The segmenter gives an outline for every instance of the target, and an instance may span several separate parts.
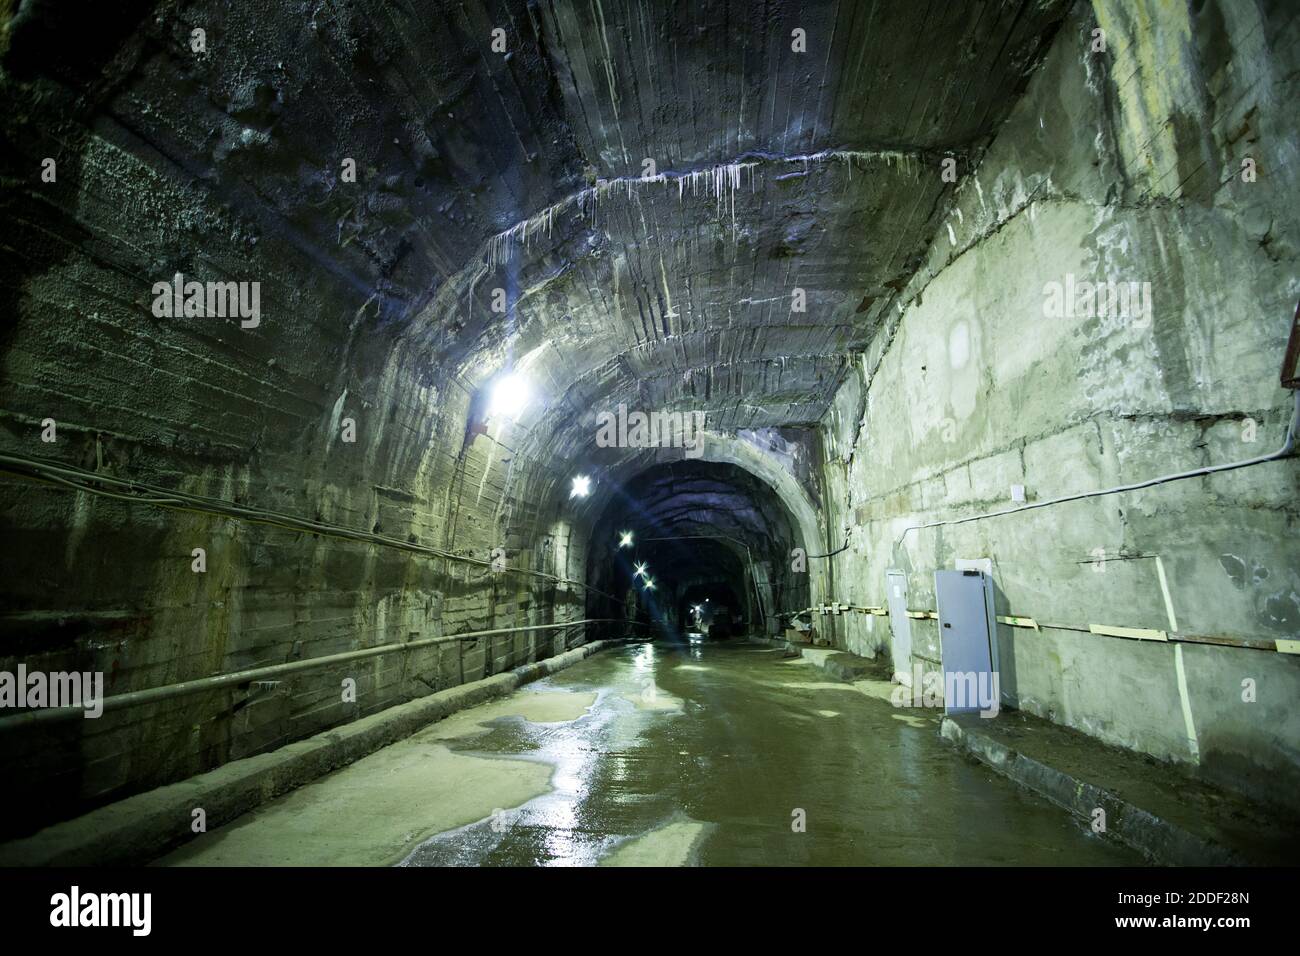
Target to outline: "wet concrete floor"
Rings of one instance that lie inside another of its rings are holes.
[[[1067,814],[963,756],[937,738],[937,712],[895,708],[886,681],[836,682],[804,661],[785,659],[780,650],[753,644],[692,642],[686,639],[610,649],[496,702],[462,712],[212,831],[158,862],[175,865],[981,865],[1136,865],[1137,855],[1103,841]]]

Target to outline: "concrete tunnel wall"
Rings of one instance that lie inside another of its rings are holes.
[[[4,561],[11,594],[25,609],[8,613],[9,650],[35,669],[104,671],[110,695],[256,666],[445,633],[578,619],[583,607],[579,588],[438,558],[205,515],[159,510],[23,482],[11,490],[22,507],[10,510]],[[258,356],[223,353],[220,342],[191,344],[197,373],[185,382],[140,371],[152,351],[169,347],[164,335],[136,356],[98,347],[122,334],[110,320],[92,325],[72,352],[99,360],[95,379],[135,376],[167,407],[184,407],[200,423],[216,417],[201,409],[206,391],[237,392],[247,416],[223,422],[230,445],[220,449],[177,447],[131,425],[124,408],[94,387],[50,400],[62,377],[51,368],[40,386],[7,403],[56,417],[63,446],[83,462],[101,461],[104,470],[355,529],[433,543],[483,562],[502,548],[507,566],[581,578],[585,541],[540,500],[547,484],[520,458],[504,464],[485,435],[462,447],[468,402],[454,387],[441,391],[423,382],[398,347],[373,334],[335,369],[307,369],[282,356],[268,372],[258,368]],[[267,691],[221,691],[113,713],[46,733],[10,736],[4,772],[18,784],[5,796],[21,804],[55,788],[69,804],[43,802],[54,813],[180,778],[428,693],[555,653],[583,636],[580,630],[488,637],[465,645],[434,647],[300,675]],[[263,446],[249,464],[235,442],[257,443],[270,416],[295,435],[292,447]],[[266,389],[267,377],[313,392],[302,380],[321,379],[318,402],[285,409],[285,388]],[[14,351],[49,329],[34,319],[19,327]],[[337,439],[339,414],[356,419],[357,443]],[[357,681],[357,704],[342,702],[338,687],[345,676]],[[191,550],[206,549],[206,574],[193,573]],[[58,599],[82,592],[76,610],[56,611]]]
[[[850,550],[835,560],[838,599],[883,606],[886,568],[906,570],[911,608],[934,608],[933,571],[961,559],[992,558],[1001,613],[1083,628],[1095,623],[1259,640],[1268,650],[1124,640],[1047,627],[1039,631],[998,625],[1003,689],[1016,706],[1121,746],[1193,767],[1221,784],[1289,806],[1300,783],[1300,661],[1270,648],[1300,633],[1300,516],[1294,460],[949,527],[914,531],[895,545],[906,526],[1011,507],[1011,485],[1024,484],[1029,502],[1261,455],[1280,446],[1294,405],[1277,378],[1300,286],[1295,139],[1286,135],[1296,97],[1298,18],[1280,5],[1100,3],[1078,6],[978,170],[965,179],[885,341],[866,354],[824,421],[826,498],[832,515],[853,525]],[[1151,321],[1044,315],[1045,287],[1071,274],[1084,281],[1129,280],[1151,283]],[[861,616],[839,623],[839,643],[858,654],[889,650],[888,618]],[[913,652],[928,670],[939,657],[935,620],[912,621]],[[1090,49],[1100,23],[1110,55]],[[1242,181],[1242,160],[1257,163],[1258,179]],[[1195,136],[1187,118],[1203,111],[1205,133]]]
[[[374,292],[373,258],[410,214],[376,202],[385,186],[366,186],[372,205],[351,227],[360,242],[317,246],[310,222],[285,222],[248,196],[239,174],[274,150],[269,140],[239,141],[239,129],[270,121],[252,102],[232,107],[222,132],[235,139],[203,146],[206,112],[150,108],[147,97],[194,89],[167,55],[142,53],[174,24],[144,24],[116,63],[103,62],[139,4],[114,12],[78,63],[142,94],[115,108],[141,122],[91,122],[90,109],[57,81],[37,77],[26,84],[13,61],[3,92],[5,176],[15,182],[46,155],[57,156],[60,191],[49,201],[6,190],[6,243],[0,396],[0,451],[48,457],[114,475],[439,547],[483,561],[503,547],[509,567],[553,571],[557,547],[574,569],[584,567],[583,542],[556,512],[555,480],[524,452],[504,456],[491,437],[468,432],[473,383],[443,371],[392,317],[392,293]],[[5,584],[3,667],[104,672],[107,695],[422,636],[579,618],[581,592],[462,563],[186,511],[164,510],[0,476],[5,506],[0,568]],[[560,651],[579,631],[486,638],[472,644],[435,647],[302,674],[266,690],[224,690],[133,708],[39,732],[5,734],[3,828],[26,828],[284,744],[394,704]],[[145,277],[180,272],[199,277],[256,276],[261,284],[261,324],[250,331],[218,320],[182,324],[152,317]],[[229,12],[222,32],[237,33],[252,11]],[[188,150],[211,165],[200,171],[173,157]],[[355,705],[340,698],[344,676],[358,683]],[[206,549],[206,573],[192,572],[192,548]],[[57,442],[41,443],[42,420],[56,421]],[[355,443],[341,438],[346,418],[355,421]],[[192,127],[173,126],[164,116],[186,117]],[[241,64],[212,60],[212,72]]]

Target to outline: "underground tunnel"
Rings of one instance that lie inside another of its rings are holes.
[[[1107,869],[1290,865],[1300,844],[1300,515],[1295,447],[1300,379],[1299,7],[1265,0],[700,0],[228,0],[1,2],[0,556],[0,866],[65,894],[85,868],[131,866],[157,895],[223,867],[981,867]],[[91,898],[38,903],[41,925],[106,925]],[[1249,919],[1249,906],[1189,910],[1166,898],[1161,919]],[[1153,912],[1108,890],[1089,917],[1104,922]]]

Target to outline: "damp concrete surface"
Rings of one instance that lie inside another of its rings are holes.
[[[505,698],[467,709],[195,839],[157,862],[166,865],[626,865],[1134,865],[1138,855],[1100,839],[1075,818],[946,746],[937,734],[939,711],[893,707],[889,684],[880,680],[828,681],[820,670],[766,646],[734,642],[712,643],[690,634],[676,641],[632,644],[602,652]]]

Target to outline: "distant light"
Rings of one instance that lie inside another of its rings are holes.
[[[708,598],[706,598],[705,601],[705,603],[708,603],[710,599]]]
[[[511,373],[498,378],[491,387],[491,394],[488,411],[489,416],[516,418],[528,404],[531,396],[531,391],[526,380],[520,375]]]
[[[573,477],[570,498],[576,497],[583,498],[589,494],[590,488],[590,477],[580,475]]]
[[[655,587],[654,580],[647,576],[645,580],[644,586],[646,590],[653,590]]]
[[[644,563],[639,563],[634,565],[634,578],[645,575],[647,571],[647,565]]]
[[[633,543],[633,532],[629,531],[620,532],[619,548],[632,547]]]

